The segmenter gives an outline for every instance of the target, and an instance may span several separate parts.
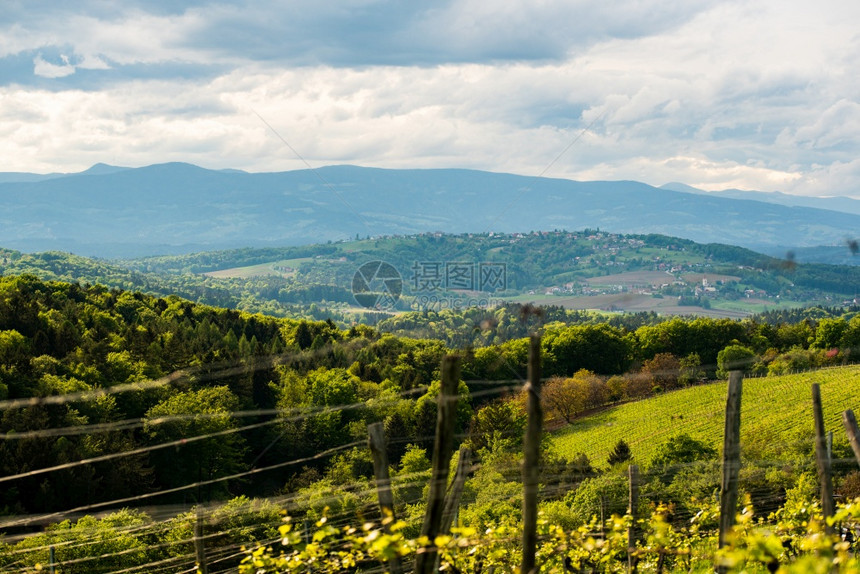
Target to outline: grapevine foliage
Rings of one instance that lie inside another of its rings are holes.
[[[856,557],[855,533],[860,532],[860,499],[839,505],[834,516],[826,521],[822,518],[819,504],[813,501],[789,500],[784,507],[766,517],[756,518],[748,500],[737,516],[736,523],[723,548],[717,549],[719,506],[714,499],[698,502],[699,509],[687,523],[673,522],[671,506],[656,505],[645,519],[614,515],[603,523],[596,518],[573,530],[566,530],[543,519],[538,524],[539,542],[537,558],[542,573],[587,572],[627,572],[629,551],[641,572],[708,571],[718,564],[733,572],[860,572],[860,558]],[[513,520],[505,520],[481,533],[470,527],[453,528],[450,535],[437,536],[432,542],[425,537],[410,538],[403,535],[405,523],[388,519],[381,524],[367,523],[359,527],[334,527],[324,518],[317,522],[315,532],[306,541],[288,519],[281,528],[281,547],[263,546],[250,551],[240,566],[241,574],[269,574],[299,572],[323,574],[385,569],[392,558],[399,557],[407,571],[416,554],[431,548],[438,551],[440,572],[518,572],[521,556],[521,525]],[[635,522],[640,534],[636,547],[628,549],[628,530]]]

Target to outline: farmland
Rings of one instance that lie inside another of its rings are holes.
[[[619,405],[577,420],[553,436],[553,448],[560,455],[569,457],[581,452],[594,461],[604,461],[620,438],[628,443],[635,459],[644,462],[650,460],[657,446],[675,435],[685,433],[716,448],[721,445],[726,394],[725,380],[669,392],[646,400]],[[810,394],[811,383],[820,383],[827,430],[833,431],[837,442],[845,443],[840,417],[842,410],[860,408],[857,390],[860,379],[860,366],[849,366],[776,377],[749,378],[744,381],[742,408],[741,436],[746,456],[762,460],[775,460],[806,457],[811,454],[813,425]]]
[[[245,278],[267,276],[275,276],[287,278],[295,276],[299,265],[313,261],[311,257],[302,258],[288,259],[241,267],[220,270],[203,273],[204,276],[216,278]]]
[[[733,246],[703,245],[672,237],[623,235],[588,230],[534,233],[392,236],[295,247],[243,249],[137,259],[97,260],[57,252],[26,254],[9,250],[0,250],[0,275],[31,273],[43,279],[100,283],[121,289],[138,289],[157,295],[175,294],[204,303],[279,316],[332,320],[344,327],[357,321],[374,324],[385,317],[378,310],[395,313],[468,307],[478,301],[490,307],[511,302],[562,307],[566,309],[740,318],[758,313],[810,306],[851,306],[859,268],[850,266],[786,265],[782,261]],[[351,291],[354,275],[363,264],[383,260],[394,267],[402,279],[402,293],[391,309],[368,310],[359,306]],[[481,285],[480,268],[488,264],[505,269],[503,285]],[[447,277],[447,265],[473,271],[473,281],[458,285]]]
[[[734,247],[699,244],[671,237],[623,235],[586,230],[579,232],[444,235],[433,234],[371,238],[306,247],[299,254],[295,248],[228,251],[124,261],[118,263],[137,271],[148,271],[173,276],[191,273],[211,280],[256,281],[283,281],[280,292],[296,286],[323,285],[340,290],[342,295],[315,302],[338,313],[349,312],[343,305],[354,303],[348,293],[355,271],[364,263],[375,260],[388,262],[397,269],[403,281],[402,299],[394,311],[412,310],[425,294],[452,300],[480,294],[501,301],[561,306],[570,309],[586,309],[739,318],[770,309],[838,303],[845,299],[844,294],[824,292],[815,280],[799,285],[795,270],[784,267],[780,261]],[[475,268],[487,263],[505,265],[505,285],[488,291],[479,282],[457,285],[447,283],[446,265],[453,262]],[[438,274],[426,277],[426,268],[436,269]],[[432,283],[432,293],[422,286]]]

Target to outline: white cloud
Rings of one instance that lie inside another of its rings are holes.
[[[789,141],[802,145],[818,148],[834,147],[846,143],[853,143],[860,132],[860,103],[843,98],[826,108],[813,123],[804,125],[797,129]]]
[[[255,10],[243,3],[208,4],[175,11],[148,10],[144,3],[98,15],[100,4],[56,18],[22,16],[18,22],[0,28],[0,58],[30,51],[40,84],[18,79],[0,87],[0,151],[9,170],[70,171],[101,161],[129,166],[180,160],[210,166],[272,171],[304,167],[254,114],[256,110],[312,164],[349,163],[387,167],[466,167],[538,175],[576,139],[546,175],[582,179],[637,179],[655,185],[676,180],[707,189],[732,187],[814,194],[854,194],[860,187],[857,134],[860,129],[860,78],[853,72],[860,48],[854,22],[860,21],[860,6],[834,1],[701,2],[671,9],[655,2],[631,2],[625,9],[587,2],[502,3],[471,0],[429,9],[373,1],[281,3]]]
[[[77,65],[77,68],[91,70],[106,70],[111,69],[111,66],[98,55],[84,55],[81,60]]]
[[[33,73],[38,76],[49,78],[59,78],[68,76],[75,73],[76,67],[70,64],[67,56],[62,56],[63,64],[58,65],[45,61],[40,53],[33,61],[34,67]]]
[[[758,190],[791,189],[803,178],[802,173],[772,169],[765,166],[752,164],[747,165],[726,161],[716,162],[700,156],[676,156],[657,160],[652,157],[642,157],[630,158],[621,163],[601,165],[584,172],[585,179],[600,179],[599,173],[610,170],[618,174],[620,179],[644,180],[656,177],[660,182],[679,181],[703,190],[742,189]]]

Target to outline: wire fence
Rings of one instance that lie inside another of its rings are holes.
[[[285,514],[301,518],[302,537],[309,537],[317,519],[325,512],[329,524],[341,526],[379,517],[372,474],[335,483],[325,473],[323,462],[356,449],[366,450],[366,438],[307,455],[255,467],[271,444],[245,456],[254,463],[246,470],[168,488],[38,514],[10,515],[0,518],[0,530],[19,532],[0,539],[3,572],[26,572],[47,563],[55,553],[59,572],[194,572],[198,556],[190,549],[196,542],[204,545],[210,572],[231,572],[250,550],[278,543],[277,529]],[[699,493],[712,492],[719,482],[717,446],[721,432],[725,387],[718,382],[663,393],[649,402],[647,412],[635,402],[604,406],[584,418],[578,418],[555,433],[547,450],[540,477],[543,504],[562,502],[568,507],[594,508],[578,488],[584,481],[597,479],[609,466],[605,459],[622,439],[629,447],[633,462],[651,466],[649,498],[654,502],[671,495],[673,476],[699,474]],[[823,380],[826,427],[838,434],[840,410],[857,407],[853,379],[860,379],[860,371],[853,367],[827,367],[792,377],[754,377],[745,385],[742,439],[749,453],[744,462],[748,475],[741,482],[762,509],[777,508],[785,499],[793,475],[814,469],[811,411],[807,401],[810,383]],[[229,509],[229,503],[170,503],[146,507],[133,525],[111,524],[118,508],[143,506],[148,501],[213,484],[237,483],[252,476],[316,463],[321,470],[315,477],[329,481],[324,489],[313,481],[290,492],[257,498],[254,503],[275,509],[263,517],[251,503]],[[229,413],[234,420],[268,416],[268,420],[0,477],[0,482],[12,487],[16,481],[177,447],[366,407],[362,403],[294,409],[237,409]],[[520,459],[516,451],[488,449],[470,469],[473,478],[464,498],[465,520],[484,520],[476,508],[516,509],[521,503],[519,491]],[[0,440],[17,441],[139,431],[145,425],[157,426],[184,420],[200,420],[219,416],[210,412],[147,419],[139,418],[102,423],[10,432],[0,435]],[[395,463],[392,484],[398,510],[410,524],[419,523],[428,479],[428,469],[410,470]],[[106,394],[132,393],[168,386],[188,375],[185,371],[154,381],[66,395],[0,402],[0,411],[89,401]],[[469,381],[471,400],[482,404],[519,395],[526,381],[519,377],[506,381]],[[652,462],[681,432],[706,447],[696,460],[676,460],[662,468]],[[598,495],[600,513],[623,512],[623,482],[614,477]],[[855,463],[844,439],[837,438],[832,444],[833,465],[846,469]],[[194,507],[200,507],[207,531],[201,538],[186,534],[195,518],[186,515]],[[496,427],[491,438],[496,443],[521,440],[521,430]],[[390,446],[432,442],[433,436],[389,436]],[[248,366],[224,365],[220,372],[206,374],[207,382],[248,370]],[[397,392],[383,407],[419,395],[423,388]],[[95,514],[99,520],[90,528],[76,529],[83,514]],[[679,504],[673,517],[688,521],[695,509]],[[477,432],[472,428],[456,435],[456,442],[474,441]],[[132,547],[105,551],[106,538],[111,542],[124,541]],[[272,359],[255,362],[253,369],[270,369]],[[64,530],[48,525],[71,519]],[[270,535],[256,542],[254,536],[267,529]],[[579,454],[586,454],[588,464],[583,466]]]

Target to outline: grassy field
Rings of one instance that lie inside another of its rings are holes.
[[[776,309],[789,309],[797,307],[811,306],[821,302],[817,301],[779,301],[772,299],[761,299],[751,298],[749,299],[727,300],[716,300],[711,302],[712,309],[716,309],[729,312],[735,312],[744,315],[753,314]]]
[[[605,466],[608,455],[618,440],[622,438],[629,444],[635,460],[640,464],[647,464],[657,447],[675,434],[684,433],[721,449],[727,384],[722,381],[671,392],[649,399],[620,405],[578,420],[552,435],[553,447],[557,453],[569,458],[580,452],[587,454],[594,465]],[[820,382],[826,429],[834,432],[834,444],[847,444],[841,421],[841,412],[846,409],[860,410],[860,366],[849,366],[785,376],[745,379],[743,386],[741,428],[743,456],[759,460],[779,460],[798,455],[812,456],[813,416],[811,406],[811,383]]]
[[[666,315],[687,315],[706,316],[716,318],[733,318],[737,319],[745,317],[756,311],[740,307],[736,308],[723,308],[715,303],[711,309],[706,309],[700,306],[677,306],[677,298],[671,296],[660,298],[634,293],[619,293],[615,294],[584,296],[540,295],[520,295],[503,299],[523,303],[532,303],[538,305],[557,305],[569,309],[602,311],[644,312],[651,311]],[[767,307],[762,306],[762,311]]]
[[[713,285],[720,281],[727,283],[740,281],[741,277],[730,275],[726,275],[711,273],[686,273],[681,275],[681,279],[692,284],[700,284],[703,278],[707,280],[711,285]]]
[[[659,257],[663,262],[670,263],[685,263],[689,264],[698,263],[704,263],[707,259],[700,254],[695,254],[689,251],[668,250],[661,247],[642,247],[635,250],[629,251],[626,255],[629,257]]]
[[[632,271],[618,274],[605,275],[587,278],[586,282],[593,286],[606,286],[621,285],[629,287],[642,286],[660,286],[664,284],[670,284],[676,279],[673,275],[663,271]]]
[[[246,278],[270,275],[277,275],[287,277],[293,275],[300,264],[312,261],[314,258],[307,257],[287,260],[282,260],[244,267],[239,267],[204,273],[204,275],[219,278]]]

